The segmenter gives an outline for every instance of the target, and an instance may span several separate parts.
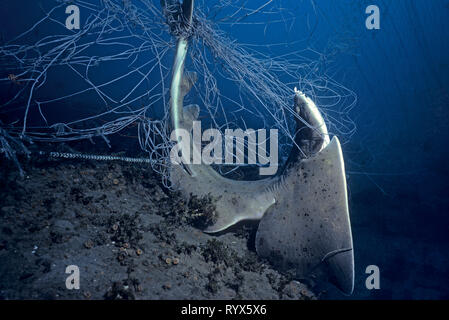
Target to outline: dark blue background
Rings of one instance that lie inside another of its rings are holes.
[[[261,25],[223,25],[223,29],[239,41],[263,44],[287,42],[300,46],[308,46],[322,52],[336,52],[328,66],[335,79],[356,93],[359,100],[351,115],[357,126],[357,132],[350,138],[343,137],[349,189],[356,263],[356,286],[353,298],[394,299],[434,299],[449,298],[449,206],[448,153],[446,143],[449,133],[449,2],[445,0],[338,0],[291,0],[280,3],[296,19],[291,29],[288,23]],[[0,27],[4,38],[9,39],[21,32],[42,14],[36,8],[37,1],[2,1]],[[365,288],[365,267],[372,264],[379,266],[381,274],[381,289],[370,291]],[[381,16],[381,30],[367,30],[365,26],[365,8],[372,4],[379,5]],[[274,56],[293,49],[287,45],[264,50]],[[341,294],[331,289],[326,298],[344,298]],[[50,1],[41,1],[47,6]]]

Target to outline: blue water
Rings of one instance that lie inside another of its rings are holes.
[[[449,1],[445,0],[338,0],[292,0],[279,2],[295,19],[295,24],[286,23],[251,26],[223,26],[223,30],[241,43],[286,43],[287,45],[262,50],[274,56],[284,53],[291,42],[296,46],[307,46],[322,52],[333,52],[332,59],[325,62],[333,78],[356,93],[358,101],[351,114],[357,128],[356,133],[349,137],[343,136],[348,182],[356,264],[356,284],[354,293],[349,299],[449,299],[449,182],[447,141],[449,137]],[[21,32],[41,15],[35,1],[25,1],[33,10],[25,8],[15,1],[3,1],[0,22],[0,28],[4,38],[9,39]],[[365,8],[373,3],[380,8],[380,30],[368,30],[365,26]],[[365,286],[365,267],[376,264],[380,270],[380,290],[368,290]],[[326,298],[347,298],[330,288]],[[55,111],[52,116],[55,120],[66,115]],[[110,70],[101,77],[113,76],[114,70]],[[73,114],[84,111],[74,108]],[[69,86],[77,86],[75,79]],[[58,90],[64,90],[62,83]],[[74,101],[75,106],[82,102]],[[118,69],[127,67],[118,65]]]
[[[298,14],[294,30],[288,30],[284,25],[271,28],[263,35],[263,27],[255,28],[246,34],[236,30],[233,35],[244,41],[259,41],[269,43],[293,42],[299,39],[307,39],[307,45],[322,51],[333,50],[339,51],[328,64],[336,79],[356,93],[359,100],[352,113],[358,131],[344,144],[356,262],[356,286],[352,299],[449,299],[449,192],[448,149],[445,145],[449,135],[449,2],[441,0],[324,1],[291,1],[283,4]],[[365,8],[373,3],[380,8],[380,30],[368,30],[365,26]],[[380,290],[368,290],[365,285],[367,265],[377,265],[380,270]],[[327,298],[347,298],[330,288]]]
[[[354,36],[354,51],[343,55],[337,63],[341,80],[358,94],[358,104],[354,112],[358,131],[344,147],[347,165],[356,262],[356,283],[354,298],[413,298],[428,299],[449,297],[448,281],[449,277],[449,202],[448,197],[449,187],[446,143],[449,133],[449,36],[449,1],[404,1],[357,1],[358,6],[349,5],[355,1],[339,1],[337,5],[330,1],[318,1],[323,13],[321,28],[338,32],[347,27]],[[377,4],[381,11],[381,30],[367,30],[363,25],[363,9],[369,4]],[[378,265],[381,272],[381,289],[369,291],[365,287],[365,267],[370,264]],[[360,172],[373,173],[365,176]]]

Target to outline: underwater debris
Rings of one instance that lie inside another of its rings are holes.
[[[187,242],[183,242],[175,245],[174,249],[178,254],[182,254],[189,255],[196,251],[197,247],[196,245],[185,243]]]
[[[94,246],[94,242],[92,240],[88,240],[84,243],[84,247],[88,249],[90,249]]]
[[[190,225],[198,229],[203,230],[216,221],[217,217],[215,205],[215,200],[209,195],[203,197],[193,196],[186,202],[179,192],[174,192],[167,190],[169,196],[161,197],[158,203],[158,214],[163,216],[165,219],[163,223],[164,225],[164,229],[168,229],[172,230],[183,225]],[[151,231],[157,235],[162,240],[171,242],[169,234],[163,234],[157,230],[160,226],[154,225]]]
[[[8,77],[8,79],[12,82],[17,85],[22,85],[19,83],[20,79],[17,75],[13,74],[9,74]]]
[[[169,283],[164,284],[162,287],[164,288],[162,289],[169,290],[172,288],[172,285]]]
[[[205,229],[216,222],[217,218],[216,208],[214,203],[214,199],[209,195],[203,197],[199,197],[195,195],[191,195],[188,205],[189,215],[188,223],[199,229]]]
[[[126,283],[120,282],[114,282],[109,290],[105,293],[104,298],[107,300],[135,300],[135,296],[128,285]]]
[[[218,291],[221,287],[219,283],[218,277],[220,274],[221,273],[219,268],[215,268],[208,276],[208,282],[206,285],[206,289],[212,293],[214,294],[218,292]]]
[[[172,230],[169,224],[164,221],[160,223],[157,223],[153,224],[149,227],[149,231],[153,233],[160,242],[165,243],[171,245],[176,243],[176,235]]]
[[[212,262],[218,264],[224,263],[226,266],[230,266],[234,265],[237,259],[237,255],[234,250],[230,249],[222,242],[216,239],[206,241],[208,242],[201,248],[201,252],[206,262]]]
[[[28,157],[30,152],[25,146],[22,141],[18,139],[11,136],[7,131],[2,128],[2,123],[0,120],[0,155],[3,154],[6,158],[6,159],[10,160],[15,164],[18,169],[21,176],[24,177],[24,172],[18,160],[17,156],[17,152],[21,152]]]
[[[293,280],[284,285],[282,292],[282,298],[285,299],[291,300],[295,300],[299,298],[301,300],[316,300],[317,298],[314,294],[309,291],[304,284],[298,282]]]
[[[87,197],[99,192],[93,197],[100,200],[94,203],[99,209],[97,214],[92,208],[87,208],[70,195],[71,191],[65,184],[83,170],[88,163],[75,163],[71,166],[52,162],[43,175],[42,167],[34,168],[32,163],[27,169],[33,178],[29,180],[18,179],[13,189],[0,189],[0,226],[0,248],[2,255],[10,257],[2,267],[10,273],[15,274],[15,260],[27,267],[28,273],[19,272],[14,279],[0,273],[0,285],[8,285],[21,289],[1,295],[6,298],[34,298],[57,297],[64,299],[85,299],[84,292],[90,292],[93,299],[185,299],[187,294],[196,299],[213,298],[224,299],[279,298],[279,292],[269,284],[264,271],[260,272],[253,259],[258,259],[253,252],[248,252],[247,242],[243,237],[230,234],[214,239],[219,242],[206,243],[210,238],[185,221],[173,224],[179,217],[188,215],[188,203],[170,203],[167,207],[158,205],[163,202],[161,194],[156,195],[157,190],[143,188],[140,180],[124,184],[124,196],[130,200],[122,203],[114,194],[113,184],[100,188],[97,183],[107,176],[110,169],[105,163],[96,167],[97,176],[86,174],[86,180],[95,183],[95,190],[83,182],[76,186],[81,188],[76,191]],[[89,265],[84,272],[85,286],[81,292],[76,293],[65,290],[48,293],[51,283],[41,281],[52,277],[60,270],[52,264],[60,265],[61,261],[78,259],[78,255],[96,258],[98,265]],[[14,251],[29,253],[36,243],[40,246],[33,259],[43,258],[28,265],[22,255],[17,255]],[[11,164],[0,169],[0,181],[9,181],[9,176],[16,177],[18,172],[9,170]],[[145,210],[141,208],[141,198],[134,193],[141,187],[149,201]],[[23,224],[40,232],[26,232],[20,242],[14,241],[23,231]],[[156,223],[160,238],[168,241],[159,241],[158,236],[149,231]],[[156,178],[150,174],[147,183],[157,185]],[[83,244],[90,239],[94,246],[87,250]],[[48,180],[55,180],[54,188],[48,186]],[[172,259],[169,266],[163,260],[167,258]],[[133,165],[127,165],[123,169],[132,170]],[[168,216],[164,209],[174,210]],[[204,257],[202,248],[208,256],[208,263]],[[171,218],[174,213],[179,214],[175,220]],[[16,199],[17,192],[25,195]],[[228,267],[222,259],[229,259]],[[49,193],[54,194],[55,199],[48,197]],[[271,270],[278,280],[279,274]],[[34,297],[37,287],[40,292]],[[115,278],[107,277],[113,273]],[[31,204],[36,206],[30,211]],[[136,254],[140,248],[141,255]]]
[[[140,223],[140,218],[138,214],[130,215],[125,213],[117,218],[116,216],[110,217],[109,221],[110,229],[112,233],[111,240],[114,241],[117,247],[122,247],[126,249],[133,247],[138,248],[142,235],[137,225]]]

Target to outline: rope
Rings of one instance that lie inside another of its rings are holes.
[[[151,164],[154,163],[154,160],[143,158],[121,157],[117,156],[95,155],[90,154],[74,153],[69,153],[51,152],[47,153],[40,150],[39,155],[44,156],[48,156],[52,158],[75,159],[91,160],[100,161],[120,161],[132,163],[147,163]]]

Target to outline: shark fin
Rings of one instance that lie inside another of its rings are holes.
[[[180,91],[183,98],[189,92],[196,82],[198,77],[196,72],[185,72],[184,76],[182,78]]]
[[[280,191],[277,196],[276,204],[269,208],[261,220],[256,236],[256,249],[259,256],[266,258],[282,269],[295,271],[298,278],[308,278],[320,265],[325,264],[331,281],[346,294],[352,294],[354,283],[354,262],[352,236],[350,224],[344,164],[341,148],[338,138],[334,137],[326,147],[313,157],[298,162],[288,169],[285,180],[281,182]]]
[[[181,123],[180,122],[181,127],[189,132],[191,131],[193,126],[193,122],[197,120],[199,116],[200,109],[198,105],[194,104],[187,106],[183,108],[183,119]]]

